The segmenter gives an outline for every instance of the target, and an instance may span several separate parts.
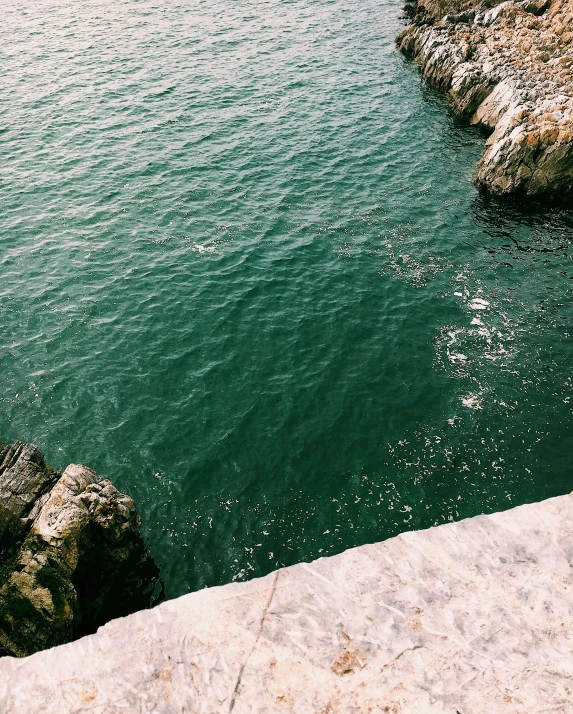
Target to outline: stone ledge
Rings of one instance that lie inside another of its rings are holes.
[[[573,712],[573,496],[569,495],[400,536],[381,543],[362,546],[332,557],[284,569],[257,580],[200,591],[106,624],[95,635],[22,659],[0,658],[0,712],[24,714],[90,712],[110,714],[130,712],[178,713],[251,712],[438,714]]]

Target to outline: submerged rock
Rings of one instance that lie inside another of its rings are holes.
[[[144,553],[140,532],[141,521],[133,500],[85,466],[69,465],[62,474],[46,464],[42,453],[35,446],[16,443],[0,449],[0,655],[24,656],[45,648],[68,642],[80,633],[88,632],[101,623],[102,611],[110,612],[109,599],[117,597],[117,591],[133,574]],[[138,590],[149,590],[148,583],[138,581]],[[148,568],[147,573],[152,579],[158,575]],[[134,598],[141,608],[141,593]]]
[[[425,79],[445,93],[456,113],[493,131],[478,166],[477,183],[494,194],[548,194],[556,197],[573,192],[573,0],[505,0],[413,0],[405,8],[412,22],[397,38],[397,46],[420,65]]]

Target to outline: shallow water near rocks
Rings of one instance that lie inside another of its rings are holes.
[[[0,104],[0,321],[1,347],[0,438],[35,442],[55,467],[84,462],[134,496],[143,518],[145,538],[164,578],[168,597],[269,571],[398,534],[571,491],[572,415],[571,330],[573,311],[572,211],[532,204],[504,203],[478,195],[472,180],[485,137],[452,117],[443,99],[423,85],[415,68],[397,53],[392,40],[400,28],[401,0],[181,1],[153,0],[27,0],[2,5],[3,100]]]

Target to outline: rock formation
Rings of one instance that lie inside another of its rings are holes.
[[[477,184],[495,194],[545,194],[557,198],[573,192],[573,0],[505,0],[414,0],[405,7],[411,23],[397,38],[397,46],[420,65],[425,79],[445,93],[456,113],[493,131],[487,142],[485,152],[478,165]]]
[[[42,453],[34,446],[17,443],[4,447],[0,443],[0,655],[24,656],[39,650],[69,641],[80,632],[92,630],[115,587],[122,581],[142,554],[142,544],[139,532],[141,520],[130,497],[120,493],[109,481],[101,479],[86,466],[69,465],[62,474],[46,464]]]

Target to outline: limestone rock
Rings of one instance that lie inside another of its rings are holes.
[[[455,112],[471,121],[492,130],[485,152],[478,165],[477,183],[496,195],[513,194],[562,196],[573,193],[573,0],[504,0],[417,0],[407,6],[407,14],[413,21],[397,38],[398,47],[420,65],[424,78],[445,93]]]
[[[9,551],[22,528],[21,518],[33,518],[34,505],[40,505],[44,496],[54,484],[58,474],[44,463],[43,456],[37,448],[31,445],[24,445],[18,442],[3,448],[0,452],[0,552]]]
[[[573,711],[573,494],[503,512],[400,535],[384,542],[360,546],[338,555],[292,566],[255,580],[202,590],[108,623],[95,634],[22,660],[0,657],[0,712],[13,714],[123,714],[141,712],[157,714],[521,714],[566,714]]]
[[[21,656],[71,640],[78,631],[86,631],[95,623],[113,588],[141,554],[140,519],[133,500],[85,466],[69,465],[62,474],[46,465],[43,455],[36,447],[17,442],[0,450],[0,603],[0,653]]]

